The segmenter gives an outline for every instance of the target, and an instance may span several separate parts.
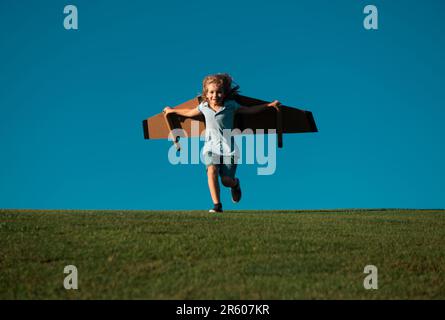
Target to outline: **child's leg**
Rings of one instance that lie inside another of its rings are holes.
[[[207,168],[208,184],[213,203],[216,204],[220,203],[220,190],[218,180],[218,169],[216,165],[209,165]]]
[[[236,161],[233,159],[230,160],[220,165],[220,170],[221,180],[224,186],[232,188],[231,189],[232,201],[237,204],[240,200],[242,195],[239,179],[235,178],[236,171],[237,165]]]
[[[230,187],[231,188],[236,186],[237,184],[237,180],[236,178],[232,178],[228,176],[222,176],[221,179],[222,184],[226,187]]]
[[[225,157],[224,159],[224,163],[220,165],[220,169],[221,181],[224,186],[227,187],[233,188],[234,187],[238,184],[238,181],[235,177],[237,167],[237,163],[235,161],[233,157]]]

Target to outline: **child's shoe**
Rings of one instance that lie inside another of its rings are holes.
[[[237,184],[236,186],[231,188],[232,201],[235,203],[238,203],[240,201],[242,193],[241,194],[240,182],[238,178],[237,179]]]
[[[223,212],[222,205],[221,203],[217,203],[219,204],[214,204],[214,205],[213,209],[210,209],[209,212],[212,213],[221,213]]]

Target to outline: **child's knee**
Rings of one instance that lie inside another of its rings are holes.
[[[217,176],[218,172],[218,168],[216,166],[212,165],[207,167],[207,174],[213,176]]]
[[[233,185],[233,179],[227,176],[223,176],[222,178],[221,176],[221,180],[222,184],[226,187],[229,187]]]

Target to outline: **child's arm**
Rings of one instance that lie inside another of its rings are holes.
[[[170,113],[179,115],[185,117],[194,117],[200,115],[201,113],[197,107],[193,109],[173,109],[169,107],[165,107],[167,108],[164,108],[163,112],[167,114],[171,114]]]
[[[282,104],[278,101],[276,100],[270,103],[252,106],[247,107],[245,106],[241,106],[237,111],[238,113],[243,114],[255,114],[264,110],[267,108],[273,107],[274,108],[278,107]]]

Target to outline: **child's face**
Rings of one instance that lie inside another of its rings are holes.
[[[207,85],[207,92],[206,96],[207,100],[213,106],[217,106],[222,104],[224,99],[224,94],[222,86],[219,85],[214,83],[211,83]]]

